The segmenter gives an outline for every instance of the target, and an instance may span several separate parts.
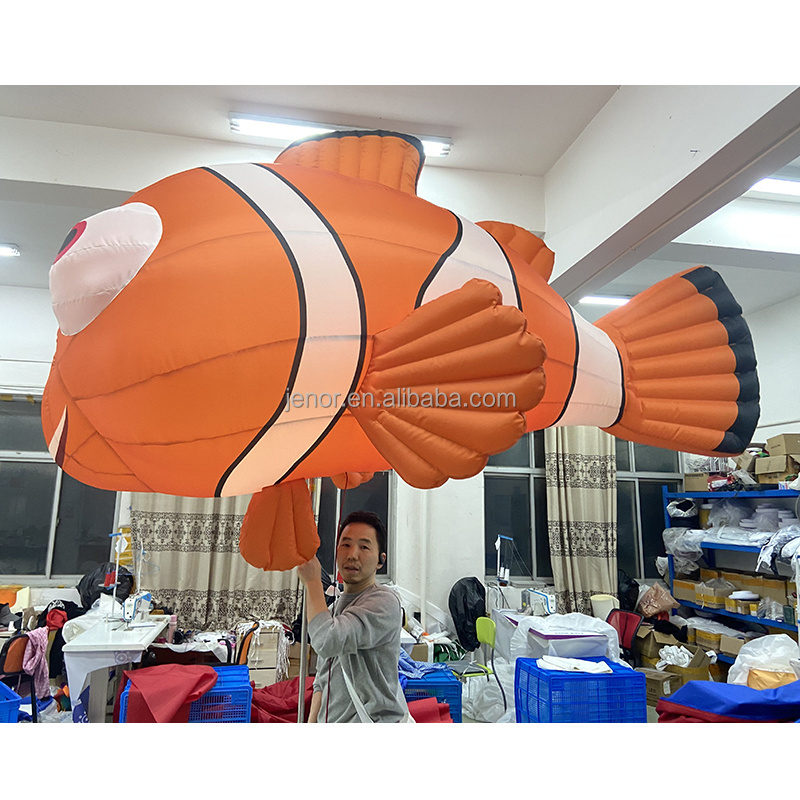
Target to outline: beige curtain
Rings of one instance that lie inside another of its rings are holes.
[[[617,526],[615,438],[595,427],[570,426],[545,429],[545,454],[548,528],[551,558],[559,613],[592,613],[590,599],[593,594],[609,594],[617,597]]]
[[[250,495],[227,498],[190,498],[148,493],[133,493],[131,507],[131,534],[134,553],[143,545],[145,553],[142,571],[142,587],[152,592],[154,601],[173,610],[178,616],[178,627],[190,630],[232,630],[239,623],[251,620],[277,620],[291,626],[301,610],[302,594],[295,571],[267,572],[247,565],[238,549],[240,527],[250,499]]]

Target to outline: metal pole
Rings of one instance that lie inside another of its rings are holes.
[[[305,723],[304,697],[308,666],[307,641],[307,587],[304,587],[301,611],[301,640],[300,663],[300,679],[298,687],[297,723]],[[321,488],[321,478],[315,478],[312,485],[314,516],[315,525],[318,526]]]

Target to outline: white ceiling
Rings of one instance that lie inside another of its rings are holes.
[[[544,176],[619,87],[613,86],[0,86],[0,116],[90,125],[221,141],[243,141],[229,130],[228,115],[231,110],[281,115],[337,124],[383,128],[415,134],[449,136],[455,141],[450,155],[436,166],[531,176]],[[46,288],[49,265],[63,238],[75,221],[125,200],[123,192],[0,180],[0,240],[19,243],[25,255],[0,262],[0,284]],[[800,294],[800,271],[795,259],[782,264],[760,251],[751,255],[698,248],[673,243],[604,287],[602,293],[633,294],[686,267],[704,263],[718,268],[747,313]],[[606,312],[581,304],[580,313],[592,321]],[[709,254],[721,263],[709,263]]]

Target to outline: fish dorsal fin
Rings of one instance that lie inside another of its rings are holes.
[[[490,221],[483,221],[476,224],[487,231],[501,244],[509,247],[517,252],[545,281],[549,281],[554,263],[554,254],[538,236],[519,226],[509,223]]]
[[[418,179],[425,158],[421,142],[413,136],[380,130],[360,131],[337,131],[303,139],[287,147],[276,159],[275,163],[281,165],[319,168],[348,176],[371,181],[415,195]]]

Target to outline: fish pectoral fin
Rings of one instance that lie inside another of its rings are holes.
[[[509,223],[493,221],[484,221],[476,223],[479,227],[484,229],[504,247],[512,249],[518,253],[527,264],[547,282],[550,278],[554,264],[554,252],[547,247],[542,239],[522,227]]]
[[[378,451],[408,484],[423,489],[441,485],[449,478],[467,478],[483,470],[489,455],[509,449],[525,432],[525,413],[541,400],[545,387],[543,364],[546,354],[542,341],[528,332],[525,316],[516,308],[501,305],[500,289],[485,280],[473,279],[461,287],[414,310],[401,323],[374,336],[372,357],[357,395],[358,403],[348,407]]]
[[[374,476],[374,472],[357,472],[347,471],[330,477],[335,486],[341,490],[345,491],[356,487],[371,480]]]
[[[291,569],[307,561],[315,555],[320,543],[314,518],[309,488],[304,480],[295,480],[267,487],[252,496],[241,526],[239,548],[242,556],[248,564],[266,571],[282,571]]]

